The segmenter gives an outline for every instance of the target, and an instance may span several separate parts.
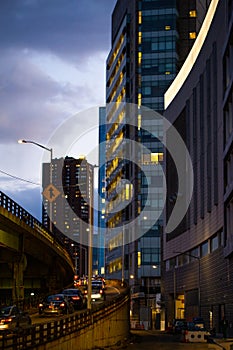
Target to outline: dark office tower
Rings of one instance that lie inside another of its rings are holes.
[[[158,310],[158,301],[160,293],[160,274],[161,256],[160,239],[163,226],[163,215],[154,224],[154,217],[163,211],[164,202],[163,173],[163,125],[162,120],[156,117],[145,108],[162,113],[164,109],[164,94],[175,77],[197,36],[208,3],[204,1],[193,0],[185,1],[167,0],[118,0],[112,15],[112,42],[111,50],[107,59],[106,117],[107,125],[106,138],[107,142],[106,153],[106,216],[107,234],[106,271],[107,275],[127,281],[131,285],[132,295],[132,315],[146,322],[147,326],[151,325],[151,318],[143,319],[148,310],[152,308],[155,314]],[[140,238],[132,239],[139,232],[146,232]],[[146,206],[148,215],[140,216]],[[144,150],[138,149],[137,144],[144,145]],[[137,105],[134,109],[129,103]],[[135,221],[135,228],[131,223]],[[125,204],[124,210],[121,204]],[[130,143],[126,140],[135,141]]]
[[[52,159],[52,163],[43,163],[43,208],[42,219],[44,224],[48,229],[51,227],[50,220],[52,221],[53,233],[67,245],[67,249],[74,255],[76,271],[79,276],[87,275],[88,247],[88,224],[93,224],[93,166],[86,161],[85,157],[77,159],[70,157]]]

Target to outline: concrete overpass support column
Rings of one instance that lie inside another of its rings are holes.
[[[21,307],[23,306],[24,296],[24,271],[26,267],[27,263],[26,255],[22,254],[19,260],[13,262],[13,283],[12,294],[13,302]]]

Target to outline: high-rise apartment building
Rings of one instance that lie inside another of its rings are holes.
[[[107,233],[106,272],[108,276],[127,280],[131,286],[133,306],[132,314],[139,318],[139,304],[156,309],[156,300],[160,294],[161,236],[163,224],[163,215],[159,216],[158,220],[154,224],[154,217],[163,211],[164,202],[163,173],[162,169],[163,161],[163,121],[143,107],[162,113],[164,108],[164,94],[176,75],[186,57],[196,38],[205,13],[210,1],[192,0],[187,1],[163,0],[118,0],[112,15],[112,43],[111,50],[107,59],[106,118],[107,125],[106,137],[107,141],[106,154],[106,217]],[[148,215],[140,216],[146,206]],[[144,145],[143,149],[137,149],[138,144]]]
[[[51,226],[50,222],[52,221],[53,232],[66,244],[67,248],[73,255],[75,263],[76,274],[80,276],[87,275],[88,271],[87,265],[88,263],[88,238],[89,230],[88,225],[93,223],[93,165],[88,163],[85,157],[76,159],[71,157],[64,157],[66,158],[53,159],[51,163],[44,163],[43,166],[43,211],[42,216],[43,224],[49,229]]]

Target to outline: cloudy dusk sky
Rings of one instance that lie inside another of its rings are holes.
[[[16,140],[21,139],[31,140],[47,146],[50,138],[54,131],[75,114],[94,106],[100,106],[105,104],[105,62],[110,49],[111,29],[111,16],[116,0],[3,0],[0,5],[0,126],[0,157],[1,161],[0,170],[0,190],[16,201],[33,215],[41,219],[41,167],[43,150],[33,145],[19,145]],[[80,154],[71,154],[77,157],[86,151],[80,148]],[[17,179],[9,175],[30,181],[34,184]],[[54,148],[54,157],[61,157]],[[81,112],[78,122],[83,123]]]

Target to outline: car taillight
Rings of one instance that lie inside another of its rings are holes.
[[[65,303],[61,303],[60,306],[61,307],[65,307]]]
[[[103,292],[103,290],[100,290],[100,294],[104,293]]]
[[[81,298],[79,296],[76,296],[72,297],[72,300],[79,300]]]
[[[9,323],[12,322],[12,318],[6,318],[5,320],[1,320],[5,323]]]

